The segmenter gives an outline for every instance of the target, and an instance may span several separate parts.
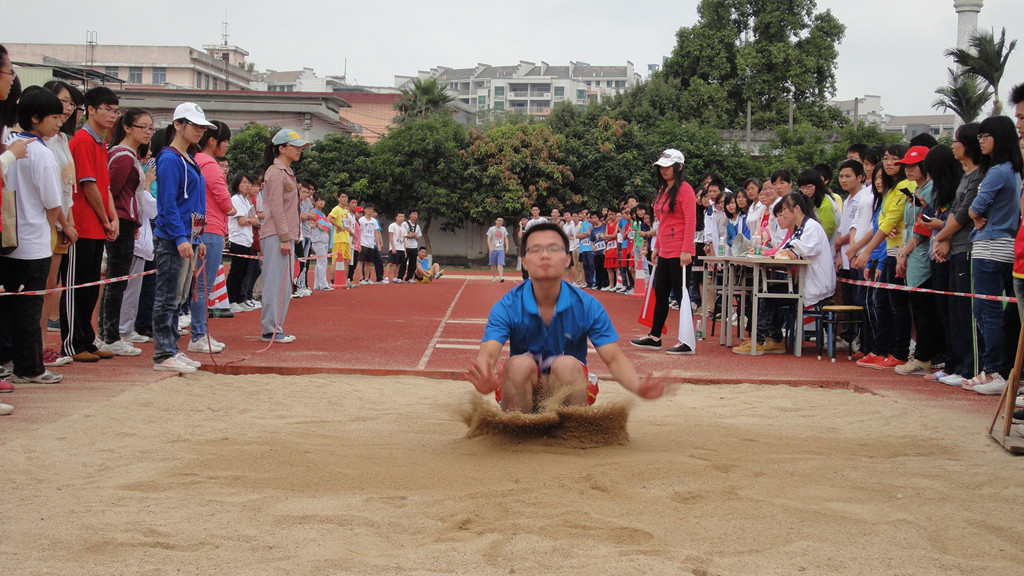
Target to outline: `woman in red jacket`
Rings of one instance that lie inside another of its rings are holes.
[[[682,294],[683,286],[684,268],[691,263],[694,252],[694,237],[696,225],[696,203],[694,189],[683,179],[684,155],[676,149],[667,149],[654,164],[659,187],[652,204],[658,227],[652,257],[656,264],[654,279],[655,304],[653,321],[650,332],[647,336],[630,340],[633,345],[640,348],[660,349],[662,330],[669,311],[670,293]],[[681,342],[665,351],[670,354],[690,354],[694,352],[690,346]]]

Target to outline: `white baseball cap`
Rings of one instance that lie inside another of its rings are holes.
[[[173,119],[175,121],[184,119],[193,124],[212,128],[216,126],[208,121],[205,116],[204,112],[200,106],[191,102],[186,102],[177,106],[174,112]]]
[[[657,161],[652,165],[664,167],[671,166],[675,164],[685,164],[685,159],[683,153],[675,149],[667,149],[662,153]]]

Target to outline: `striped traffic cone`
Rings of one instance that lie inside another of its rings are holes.
[[[336,289],[347,288],[347,264],[346,260],[340,252],[335,255],[335,269],[332,287]]]

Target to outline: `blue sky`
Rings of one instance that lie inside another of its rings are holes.
[[[521,0],[516,3],[455,0],[431,2],[405,0],[272,2],[265,0],[179,0],[167,3],[108,1],[99,4],[76,2],[40,17],[38,7],[29,2],[9,2],[4,8],[4,29],[0,42],[85,42],[86,30],[95,30],[100,44],[202,45],[221,42],[222,21],[228,20],[229,42],[247,50],[259,69],[291,70],[311,66],[319,75],[347,73],[349,80],[363,84],[392,86],[394,75],[409,75],[441,65],[455,68],[472,67],[481,62],[496,65],[526,61],[563,65],[572,60],[604,65],[622,65],[629,59],[643,75],[649,63],[658,63],[673,50],[677,28],[695,24],[697,0],[631,1],[591,0],[587,2]],[[848,28],[839,50],[837,98],[847,99],[866,94],[879,94],[887,114],[931,114],[935,88],[945,84],[948,61],[942,52],[956,43],[956,17],[951,0],[817,0],[819,12],[829,8]],[[1022,0],[987,0],[979,18],[981,28],[1006,27],[1008,39],[1023,37]],[[1024,80],[1024,41],[1011,58],[1001,89],[1003,99],[1011,86]],[[11,24],[33,22],[28,27]]]

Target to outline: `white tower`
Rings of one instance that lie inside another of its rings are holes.
[[[977,32],[978,26],[978,17],[983,5],[983,0],[954,0],[953,4],[958,16],[957,48],[964,49],[968,49],[971,36]]]

